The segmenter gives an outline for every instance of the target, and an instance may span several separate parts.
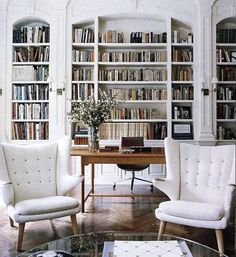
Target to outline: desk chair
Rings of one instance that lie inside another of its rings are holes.
[[[152,182],[144,179],[138,178],[135,176],[135,172],[144,170],[145,169],[149,167],[149,163],[148,165],[127,164],[117,164],[118,168],[125,171],[132,172],[132,177],[125,179],[119,180],[115,182],[114,181],[113,189],[117,188],[116,187],[116,183],[128,180],[131,180],[131,191],[133,191],[134,181],[135,179],[138,180],[146,182],[151,183],[151,190],[153,190],[153,186]],[[122,137],[121,142],[121,147],[124,148],[128,148],[131,146],[144,146],[144,141],[143,137]],[[134,161],[135,163],[135,160]]]

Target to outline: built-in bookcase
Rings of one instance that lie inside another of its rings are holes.
[[[12,140],[44,140],[49,138],[49,84],[48,79],[49,75],[50,53],[50,28],[48,24],[41,21],[34,20],[26,23],[15,24],[13,28],[12,49],[12,123]]]
[[[112,119],[100,127],[100,138],[106,140],[118,140],[123,136],[142,136],[147,140],[163,140],[167,135],[182,139],[193,139],[193,112],[194,90],[193,67],[193,33],[191,27],[172,19],[159,19],[151,17],[118,16],[120,17],[98,17],[94,21],[72,25],[72,56],[71,101],[84,99],[93,94],[97,100],[104,92],[111,97],[115,95],[119,102],[118,106],[112,113]]]
[[[222,21],[217,24],[216,33],[216,71],[218,82],[216,88],[216,129],[217,139],[221,141],[236,140],[236,17],[232,18],[229,18]]]
[[[87,24],[82,24],[74,25],[72,29],[72,88],[71,95],[72,101],[82,100],[86,99],[90,96],[94,96],[94,80],[95,52],[94,54],[95,48],[95,43],[94,24],[89,24],[85,23]]]
[[[176,20],[172,20],[171,29],[171,36],[172,34],[171,43],[171,67],[172,71],[171,86],[172,96],[171,94],[172,109],[171,107],[172,115],[171,113],[172,123],[172,137],[176,139],[193,139],[194,135],[193,130],[194,127],[193,120],[194,84],[193,65],[194,61],[193,48],[193,33],[191,27]]]

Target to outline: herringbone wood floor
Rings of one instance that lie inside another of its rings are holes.
[[[168,198],[155,188],[153,193],[157,197],[139,198],[132,199],[130,198],[89,198],[86,204],[86,212],[77,214],[77,220],[80,233],[84,233],[94,231],[150,231],[154,232],[158,231],[158,222],[155,217],[154,211],[160,203]],[[23,243],[23,249],[26,250],[49,241],[72,235],[71,226],[69,217],[58,219],[51,221],[43,221],[31,223],[27,223]],[[0,211],[1,215],[0,222],[0,255],[4,257],[10,257],[18,255],[15,250],[17,235],[17,227],[11,228],[9,222],[6,210],[2,203],[0,206]],[[214,231],[203,229],[199,229],[171,224],[167,224],[166,234],[172,234],[191,239],[216,248],[216,244]],[[224,234],[227,253],[231,256],[236,256],[234,253],[234,224],[232,222]],[[150,194],[149,186],[145,185],[135,186],[135,192]],[[111,186],[99,186],[95,189],[100,192],[112,192]],[[129,193],[129,186],[118,185],[116,190]],[[78,189],[71,193],[78,197]]]

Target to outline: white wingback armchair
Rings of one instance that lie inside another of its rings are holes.
[[[210,146],[201,146],[184,143],[180,143],[167,137],[164,142],[165,144],[165,151],[167,172],[167,176],[165,180],[157,179],[153,181],[155,187],[167,194],[170,200],[161,203],[155,211],[155,215],[160,221],[159,238],[164,233],[167,222],[197,227],[215,229],[219,252],[224,253],[223,235],[222,230],[225,229],[229,220],[235,182],[235,165],[236,145]]]
[[[67,216],[71,216],[72,227],[74,235],[78,233],[77,228],[76,215],[80,210],[80,204],[77,199],[66,196],[69,190],[80,183],[83,178],[78,176],[71,176],[68,174],[71,140],[69,136],[66,136],[57,142],[52,142],[29,145],[25,145],[2,143],[0,149],[0,183],[3,200],[7,207],[10,220],[10,225],[13,226],[14,222],[19,223],[19,228],[17,246],[17,250],[21,250],[25,224],[27,222],[51,219]]]

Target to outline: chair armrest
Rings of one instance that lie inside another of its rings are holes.
[[[175,183],[175,181],[169,179],[155,178],[152,182],[155,187],[166,194],[171,200],[178,200],[179,198],[179,194],[177,193],[179,190],[178,184]]]
[[[3,202],[4,202],[7,207],[10,204],[14,205],[14,195],[13,186],[11,182],[1,181],[0,184],[0,195],[2,195]]]
[[[66,175],[61,177],[59,182],[58,185],[58,195],[65,195],[73,188],[78,185],[82,182],[84,178],[83,176],[73,175]]]
[[[225,190],[224,207],[225,211],[225,215],[227,219],[228,220],[229,220],[231,212],[231,207],[232,209],[234,195],[235,185],[230,185],[226,186]]]

